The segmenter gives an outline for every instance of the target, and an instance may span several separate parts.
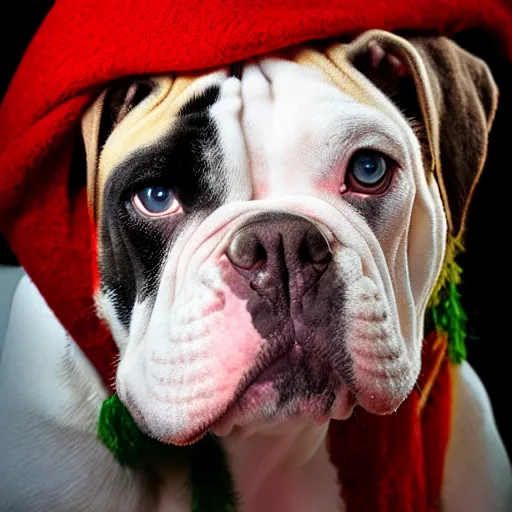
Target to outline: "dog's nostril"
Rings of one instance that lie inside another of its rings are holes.
[[[308,262],[316,264],[327,264],[330,262],[332,255],[328,242],[320,231],[316,230],[308,230],[306,233],[299,246],[298,253],[299,259],[304,262]]]
[[[257,237],[255,237],[253,233],[246,230],[235,236],[229,245],[226,254],[232,264],[241,269],[246,270],[257,270],[263,266],[267,259],[267,254],[264,247]]]

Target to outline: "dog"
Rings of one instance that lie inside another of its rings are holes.
[[[420,373],[425,311],[444,261],[448,232],[457,235],[464,227],[469,201],[486,156],[488,134],[497,105],[497,90],[487,65],[444,37],[405,38],[374,29],[347,43],[325,41],[294,47],[203,73],[144,77],[119,81],[104,91],[83,117],[89,205],[97,231],[97,263],[101,282],[95,297],[98,313],[108,325],[120,350],[115,389],[142,431],[163,442],[187,446],[212,432],[223,446],[243,511],[339,512],[345,510],[325,440],[330,420],[349,419],[357,405],[376,415],[393,414],[412,391]],[[54,316],[27,277],[16,291],[2,362],[2,479],[0,487],[4,510],[141,510],[190,511],[186,469],[171,461],[145,472],[122,469],[96,437],[97,416],[107,393],[95,371]],[[453,419],[441,497],[443,511],[509,511],[512,489],[510,463],[494,423],[490,402],[478,377],[466,362],[454,369]]]

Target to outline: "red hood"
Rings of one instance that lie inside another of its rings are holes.
[[[29,47],[0,108],[0,227],[18,258],[64,326],[79,344],[107,382],[112,382],[116,349],[109,335],[95,315],[92,301],[94,252],[91,248],[91,238],[84,186],[70,170],[81,113],[105,83],[118,77],[134,74],[203,69],[235,61],[308,40],[338,36],[349,37],[370,28],[438,33],[450,36],[467,29],[481,27],[495,38],[503,50],[502,59],[512,62],[512,6],[505,0],[362,0],[330,0],[323,2],[303,0],[187,0],[134,2],[125,0],[58,0]]]

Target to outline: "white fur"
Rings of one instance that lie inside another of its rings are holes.
[[[442,497],[443,505],[451,512],[478,512],[482,511],[507,512],[512,511],[512,469],[501,439],[497,432],[491,404],[486,391],[477,374],[467,362],[463,362],[454,372],[454,400],[452,406],[453,421],[451,438],[448,448]]]
[[[122,469],[114,458],[97,440],[96,432],[99,408],[108,395],[97,373],[83,354],[59,323],[31,281],[24,276],[16,291],[0,363],[0,508],[2,512],[59,511],[139,511],[144,503],[142,478],[136,474]]]

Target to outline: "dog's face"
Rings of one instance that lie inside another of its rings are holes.
[[[409,394],[420,371],[424,310],[443,261],[447,221],[438,183],[429,166],[439,160],[433,107],[435,99],[420,56],[409,42],[377,31],[351,45],[332,44],[321,49],[296,48],[201,75],[151,77],[129,81],[104,93],[84,118],[84,136],[88,159],[89,199],[97,230],[100,287],[95,294],[100,314],[109,324],[120,350],[116,390],[143,431],[163,441],[179,444],[194,442],[210,430],[220,435],[303,418],[316,422],[347,418],[356,404],[378,414],[392,413]],[[420,112],[414,128],[372,75],[387,73],[393,80],[410,79],[415,92],[408,108]]]

